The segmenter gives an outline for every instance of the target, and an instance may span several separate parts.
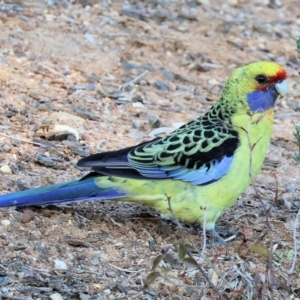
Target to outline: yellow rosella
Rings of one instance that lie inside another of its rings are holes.
[[[286,73],[282,67],[272,62],[256,62],[237,69],[226,83],[220,99],[201,117],[182,126],[168,136],[141,143],[139,145],[115,151],[95,154],[82,159],[78,163],[78,167],[89,167],[93,172],[82,179],[0,196],[0,206],[8,206],[43,205],[85,200],[112,200],[132,202],[153,207],[165,215],[171,215],[170,206],[173,214],[179,221],[205,223],[207,231],[215,232],[215,223],[223,211],[232,205],[248,186],[261,169],[270,141],[273,126],[274,108],[277,99],[287,93]]]

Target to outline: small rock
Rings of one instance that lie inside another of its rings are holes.
[[[160,119],[156,116],[152,115],[147,115],[147,118],[151,127],[153,128],[157,128],[161,127],[161,123]]]
[[[40,164],[45,166],[54,168],[58,168],[58,166],[57,162],[55,162],[52,158],[42,154],[43,153],[37,153],[34,158],[34,161]]]
[[[174,130],[184,125],[186,123],[182,122],[173,122],[172,125],[174,128]]]
[[[210,0],[196,0],[197,3],[201,5],[208,5],[210,2]]]
[[[213,86],[217,85],[220,83],[215,79],[214,78],[209,80],[208,79],[208,83]]]
[[[132,122],[132,124],[133,128],[138,129],[141,127],[141,122],[137,120],[133,119]]]
[[[102,260],[107,260],[108,258],[108,257],[104,252],[103,254],[101,251],[100,256]]]
[[[135,299],[137,299],[136,295],[141,293],[135,290],[128,290],[127,293],[128,296],[135,296]]]
[[[118,283],[117,286],[116,286],[120,293],[121,291],[122,294],[126,294],[127,292],[126,286],[125,288],[123,285],[122,285]]]
[[[9,226],[10,225],[10,221],[6,219],[4,220],[2,220],[1,223],[3,226]]]
[[[103,291],[105,295],[110,295],[111,294],[111,290],[110,289],[106,289]]]
[[[160,10],[154,10],[156,11],[152,14],[151,19],[152,19],[159,23],[163,22],[167,20],[172,20],[172,17],[168,10],[162,9],[158,9]]]
[[[10,145],[6,144],[0,147],[0,152],[6,152],[7,153],[11,151],[12,149],[12,147]]]
[[[79,294],[80,300],[87,300],[91,299],[89,295],[82,293]]]
[[[144,103],[138,102],[134,102],[133,104],[132,102],[132,107],[137,108],[141,108],[146,107],[142,104]]]
[[[148,288],[144,290],[144,293],[148,294],[154,297],[156,297],[158,294],[158,292],[153,289],[149,288]]]
[[[295,191],[296,190],[296,186],[294,184],[290,183],[286,183],[285,185],[284,183],[285,188],[290,191]]]
[[[144,132],[140,131],[136,129],[131,129],[128,134],[129,136],[135,139],[140,139],[144,137],[145,136]]]
[[[33,211],[29,209],[26,209],[24,212],[23,217],[21,221],[23,223],[27,223],[34,219],[35,217],[35,215]]]
[[[137,96],[132,97],[132,102],[137,102],[144,103],[144,99],[139,95],[135,95]]]
[[[92,257],[91,260],[91,264],[94,265],[99,265],[100,262],[98,258],[96,257]]]
[[[177,112],[181,112],[182,111],[182,107],[179,105],[174,105],[174,111]]]
[[[121,248],[124,244],[121,242],[119,242],[115,244],[116,249],[117,248]]]
[[[257,22],[253,24],[253,29],[254,33],[256,30],[258,33],[270,36],[273,34],[273,26],[272,26],[269,24],[264,22],[258,23]]]
[[[52,300],[64,300],[63,296],[62,295],[58,293],[53,293],[55,294],[52,294],[48,297]]]
[[[96,121],[100,119],[91,112],[86,109],[86,107],[79,106],[75,106],[74,109],[77,114],[85,119],[93,120]],[[87,97],[85,97],[84,101],[87,102]],[[90,96],[90,100],[95,98],[91,98]]]
[[[98,141],[95,148],[96,148],[97,151],[101,152],[105,152],[107,149],[107,145],[106,147],[107,143],[107,140],[106,139],[102,139]]]
[[[3,286],[1,287],[9,285],[10,281],[10,278],[6,276],[0,276],[0,286]]]
[[[163,76],[165,80],[168,80],[173,81],[175,78],[175,76],[173,72],[165,69],[164,68],[160,68],[159,71]]]
[[[12,174],[13,173],[12,170],[9,165],[5,165],[1,167],[0,170],[2,173],[8,174]]]
[[[68,268],[67,264],[63,261],[56,259],[54,261],[54,268],[58,270],[67,270]]]
[[[57,125],[54,126],[53,130],[52,130],[46,134],[46,138],[49,140],[53,139],[56,140],[63,140],[68,139],[68,135],[73,135],[77,141],[78,141],[80,137],[78,131],[70,126],[57,124]]]
[[[73,85],[68,88],[68,94],[71,94],[77,91],[82,90],[94,91],[96,87],[95,88],[95,84],[91,83],[87,83],[89,84],[77,85]]]
[[[90,44],[94,45],[95,44],[95,40],[92,34],[88,32],[86,32],[85,35],[85,37]]]
[[[130,7],[126,7],[119,12],[120,16],[124,16],[123,15],[131,18],[135,18],[140,20],[145,21],[147,20],[146,16],[144,15],[138,10],[134,8]]]
[[[179,20],[185,20],[194,21],[198,21],[198,20],[197,16],[190,11],[188,10],[183,10],[179,12],[177,17],[178,17]]]
[[[145,69],[149,71],[154,71],[154,68],[152,64],[147,62],[143,62],[141,66]]]
[[[166,289],[162,289],[159,294],[163,297],[168,297],[170,294],[168,290]],[[172,300],[176,300],[174,299],[178,300],[182,299],[180,298],[176,297],[178,298],[172,297]]]
[[[38,230],[31,230],[30,233],[30,235],[34,236],[36,239],[41,237],[42,233]]]
[[[121,64],[121,66],[125,69],[131,70],[134,69],[139,69],[140,67],[138,64],[132,63],[125,61],[124,60]]]
[[[281,0],[274,0],[272,1],[268,1],[269,3],[268,2],[268,7],[272,8],[273,9],[279,8],[283,6],[283,4]]]
[[[108,277],[114,278],[116,275],[114,272],[107,272],[104,274]]]
[[[160,81],[156,81],[154,84],[155,88],[159,89],[157,90],[165,91],[169,91],[169,89],[168,84],[167,86],[164,82]]]

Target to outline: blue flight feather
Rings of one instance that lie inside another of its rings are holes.
[[[173,170],[168,172],[168,176],[171,177],[176,178],[176,177],[181,175],[182,174],[186,173],[188,171],[186,167],[177,167],[177,169]],[[168,168],[166,167],[162,167],[163,170],[168,171]]]
[[[180,167],[176,170],[173,170],[167,173],[169,178],[185,181],[189,182],[194,185],[201,185],[210,183],[215,181],[219,179],[226,174],[229,170],[233,160],[233,157],[229,157],[225,156],[220,160],[216,161],[211,164],[210,168],[204,166],[200,169],[189,169],[185,167]],[[161,167],[164,171],[168,167]]]
[[[232,156],[228,157],[226,156],[221,159],[212,162],[210,167],[204,166],[199,169],[192,169],[182,166],[177,166],[177,170],[172,166],[159,166],[153,163],[148,165],[147,167],[139,164],[135,162],[131,162],[132,167],[139,172],[143,176],[155,179],[162,179],[171,178],[184,181],[189,182],[194,185],[201,185],[208,184],[215,181],[219,179],[228,172],[230,167],[233,160]]]
[[[95,178],[91,177],[88,177],[81,180],[62,183],[37,188],[0,196],[0,207],[10,206],[43,205],[55,204],[78,201],[91,200],[100,200],[121,198],[126,196],[126,193],[119,192],[112,188],[100,188],[95,182]]]

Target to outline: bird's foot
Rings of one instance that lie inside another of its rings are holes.
[[[219,236],[223,236],[225,238],[229,238],[229,240],[233,239],[239,235],[243,235],[243,233],[239,231],[231,230],[223,228],[218,227],[220,226],[215,225],[215,231]]]
[[[228,246],[227,242],[230,240],[234,239],[234,238],[242,233],[238,231],[233,231],[225,229],[223,229],[217,226],[215,226],[215,228],[211,230],[208,231],[208,234],[212,235],[214,239],[215,240],[211,243],[207,243],[207,248],[210,248],[220,246]],[[225,237],[226,239],[226,240],[224,239]]]

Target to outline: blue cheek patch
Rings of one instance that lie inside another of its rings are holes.
[[[277,91],[276,91],[275,87],[271,87],[271,88],[264,91],[258,90],[251,93],[247,94],[247,101],[250,107],[252,112],[263,112],[270,109],[274,107],[276,99],[277,99],[278,95]]]

